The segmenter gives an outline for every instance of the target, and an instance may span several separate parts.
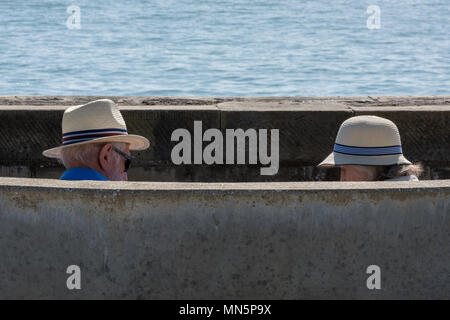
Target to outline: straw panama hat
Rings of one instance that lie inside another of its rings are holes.
[[[412,164],[403,155],[399,131],[396,125],[391,121],[387,119],[375,116],[356,116],[348,119],[341,124],[335,141],[334,150],[329,156],[318,165],[320,167],[328,167],[346,165],[374,165],[378,166],[401,165]]]
[[[130,150],[143,150],[149,148],[149,141],[144,137],[137,135],[128,134],[127,128],[124,120],[118,108],[113,101],[106,99],[101,99],[79,106],[70,107],[64,112],[62,122],[62,145],[51,149],[45,150],[42,155],[51,158],[59,158],[62,150],[69,147],[82,145],[90,143],[121,142],[130,143]]]

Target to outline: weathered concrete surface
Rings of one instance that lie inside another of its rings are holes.
[[[253,98],[231,97],[200,98],[190,97],[107,97],[119,103],[130,132],[143,135],[149,138],[153,144],[148,150],[136,154],[136,160],[130,172],[130,180],[171,181],[276,181],[337,180],[337,171],[319,169],[315,167],[331,150],[340,124],[349,117],[361,114],[373,114],[389,118],[399,126],[405,154],[411,161],[422,161],[426,169],[424,179],[450,179],[450,96],[425,96],[421,97],[305,97]],[[62,114],[68,106],[85,103],[102,97],[0,96],[0,134],[8,138],[0,141],[0,163],[2,176],[58,178],[64,170],[56,161],[44,158],[41,154],[43,150],[60,144]],[[204,128],[232,129],[243,128],[266,129],[275,128],[280,129],[280,170],[276,176],[260,176],[260,165],[224,165],[220,166],[192,165],[174,166],[169,158],[175,142],[170,141],[171,133],[178,128],[192,129],[194,120],[201,120]]]
[[[253,183],[234,183],[230,184],[69,182],[52,180],[0,178],[0,298],[37,298],[78,299],[82,298],[257,299],[305,299],[312,298],[377,299],[450,298],[450,180],[404,183]],[[81,266],[81,291],[69,291],[66,287],[66,267],[73,264]],[[366,286],[366,267],[376,264],[381,268],[381,290],[368,290]]]

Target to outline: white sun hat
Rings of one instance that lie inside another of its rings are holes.
[[[334,146],[334,151],[324,160],[317,166],[322,167],[327,167],[347,165],[369,165],[378,166],[401,165],[412,164],[403,155],[399,131],[396,125],[391,121],[387,119],[375,116],[368,115],[366,116],[356,116],[348,119],[342,123],[337,135]]]
[[[61,150],[69,147],[92,143],[121,142],[130,144],[130,150],[143,150],[149,148],[149,141],[144,137],[137,135],[128,134],[127,128],[124,120],[118,108],[113,101],[106,99],[101,99],[79,106],[74,106],[69,108],[64,112],[62,122],[62,145],[51,149],[45,150],[42,155],[51,158],[60,158]]]

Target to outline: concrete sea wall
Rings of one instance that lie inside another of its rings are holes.
[[[404,153],[411,161],[422,161],[425,166],[425,179],[450,179],[450,173],[450,96],[399,97],[305,97],[255,98],[224,97],[210,98],[120,97],[107,97],[119,104],[130,133],[145,135],[153,143],[147,151],[135,153],[136,159],[130,173],[130,180],[151,181],[200,181],[207,182],[333,180],[337,178],[337,171],[319,169],[315,167],[331,151],[338,128],[343,121],[354,115],[373,114],[391,119],[398,125],[402,138]],[[0,96],[0,132],[3,138],[0,142],[0,176],[46,178],[58,178],[64,169],[56,161],[44,158],[41,154],[42,150],[60,145],[62,114],[68,106],[81,104],[103,97],[23,96]],[[223,132],[227,129],[280,129],[280,169],[275,176],[260,176],[260,165],[174,165],[170,157],[171,151],[176,142],[171,141],[171,133],[178,128],[193,130],[194,120],[202,121],[203,128],[217,128]]]
[[[0,178],[0,298],[45,298],[68,299],[92,298],[247,299],[357,298],[362,299],[403,298],[450,299],[450,180],[410,182],[339,183],[335,182],[240,183],[74,182],[40,179]],[[381,290],[368,290],[366,268],[375,264],[381,269]],[[81,271],[81,290],[67,290],[68,265],[78,265]]]

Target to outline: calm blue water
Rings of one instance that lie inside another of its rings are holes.
[[[264,0],[135,0],[129,1],[95,0],[0,0],[0,94],[111,95],[195,95],[199,96],[314,95],[329,95],[450,94],[450,0],[411,1]],[[381,10],[381,29],[369,30],[366,25],[367,15],[366,10],[369,5],[378,5]],[[70,15],[66,10],[69,5],[80,6],[81,30],[67,28],[66,21]]]

